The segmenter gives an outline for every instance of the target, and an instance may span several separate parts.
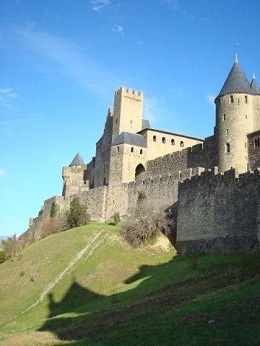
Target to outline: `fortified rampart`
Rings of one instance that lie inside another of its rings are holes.
[[[237,175],[235,170],[231,169],[223,174],[216,174],[216,170],[202,172],[200,176],[195,176],[185,181],[179,185],[179,191],[178,202],[179,200],[177,243],[177,249],[181,254],[200,253],[230,252],[237,251],[252,251],[259,241],[260,235],[259,230],[260,216],[259,212],[260,194],[260,170]]]

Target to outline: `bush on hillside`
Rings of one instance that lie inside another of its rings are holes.
[[[137,203],[137,207],[135,212],[133,216],[126,218],[123,223],[120,232],[121,236],[131,245],[134,247],[138,247],[146,244],[151,240],[155,238],[162,232],[165,234],[167,229],[169,228],[172,222],[163,210],[157,210],[156,206],[143,200],[142,202]]]
[[[117,211],[112,217],[113,221],[113,224],[116,226],[121,220],[120,215]]]
[[[16,257],[21,250],[21,242],[19,238],[15,235],[11,236],[13,237],[8,237],[8,238],[2,241],[3,246],[6,257],[6,259]]]
[[[1,250],[3,251],[0,251],[0,264],[4,262],[5,262],[6,258],[6,254],[5,251]]]
[[[80,204],[79,198],[74,198],[70,203],[70,209],[68,213],[67,214],[67,224],[69,228],[72,228],[80,226],[86,224],[88,221],[89,223],[89,217],[86,211],[86,207],[84,205]]]

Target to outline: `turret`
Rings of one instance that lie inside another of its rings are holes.
[[[236,57],[235,62],[220,92],[215,100],[216,108],[216,131],[218,146],[218,163],[220,171],[224,172],[232,167],[236,169],[240,173],[247,171],[248,167],[248,159],[247,134],[255,130],[255,97],[254,99],[256,87],[255,82],[250,85]]]
[[[87,165],[84,162],[80,153],[78,152],[68,167],[63,167],[62,173],[63,183],[63,191],[62,195],[66,197],[76,195],[83,191],[89,190],[89,182],[86,178]]]

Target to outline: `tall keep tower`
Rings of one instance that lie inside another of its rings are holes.
[[[259,90],[254,79],[250,85],[236,57],[235,62],[220,92],[215,100],[216,108],[216,132],[218,144],[218,163],[220,171],[224,172],[232,167],[240,173],[247,171],[248,167],[248,160],[247,135],[256,130],[256,123],[259,122],[259,111],[256,110],[257,104],[259,104]]]
[[[114,107],[113,119],[113,123],[112,142],[123,132],[135,133],[142,130],[142,125],[143,103],[143,93],[133,90],[122,87],[115,92]]]

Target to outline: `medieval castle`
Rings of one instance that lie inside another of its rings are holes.
[[[56,196],[46,200],[38,216],[30,221],[30,228],[40,230],[44,220],[50,218],[51,207],[54,202],[59,205],[61,211],[67,210],[72,199],[77,195],[86,206],[92,220],[107,221],[116,211],[122,216],[131,214],[136,206],[139,192],[144,192],[148,201],[156,201],[158,208],[174,207],[178,210],[176,247],[180,254],[204,252],[211,253],[222,251],[250,251],[256,247],[260,239],[260,145],[260,90],[254,77],[250,83],[236,59],[228,76],[215,101],[216,109],[216,122],[213,135],[204,139],[192,137],[151,128],[148,120],[143,119],[144,94],[140,92],[122,87],[115,92],[114,108],[108,110],[105,126],[103,134],[96,144],[96,156],[86,165],[79,152],[68,167],[64,167],[62,172],[63,182],[63,196]]]

